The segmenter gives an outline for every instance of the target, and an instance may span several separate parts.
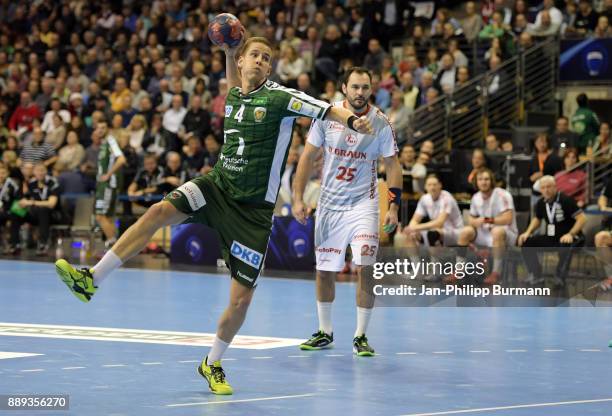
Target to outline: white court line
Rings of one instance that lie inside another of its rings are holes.
[[[21,372],[42,372],[46,370],[43,369],[29,369],[25,370],[21,370]]]
[[[106,365],[102,365],[102,367],[112,368],[113,367],[124,367],[127,365],[123,364],[110,364]]]
[[[274,357],[268,356],[259,356],[255,357],[251,357],[251,359],[271,359]]]
[[[79,366],[75,366],[73,367],[64,367],[60,369],[65,370],[69,370],[82,369],[87,367]]]
[[[325,354],[326,357],[342,357],[345,355],[343,354]]]
[[[306,355],[288,355],[288,358],[310,358],[310,356]]]
[[[582,404],[606,402],[612,402],[612,398],[608,398],[604,399],[599,399],[575,401],[556,402],[544,403],[529,404],[506,406],[483,408],[466,409],[427,413],[409,414],[401,415],[404,416],[432,416],[447,415],[460,414],[495,411],[515,409],[528,408],[547,407],[568,405],[577,404]]]
[[[182,363],[197,363],[201,361],[196,360],[182,360],[177,362]]]
[[[489,353],[492,351],[486,350],[472,350],[468,352],[472,353]]]
[[[235,361],[238,359],[234,358],[222,358],[221,361]]]
[[[527,350],[523,349],[509,349],[504,351],[507,351],[505,352],[512,353],[517,353],[521,352],[519,353],[527,352]]]
[[[601,349],[580,349],[581,352],[601,352]]]
[[[415,352],[397,352],[396,355],[416,355],[419,353]]]
[[[453,352],[451,351],[435,351],[431,353],[435,354],[453,354]]]
[[[315,396],[314,392],[307,394],[283,396],[268,397],[249,399],[232,400],[222,401],[213,401],[203,402],[189,403],[171,404],[165,406],[167,407],[182,407],[191,406],[208,405],[227,404],[232,403],[253,402],[258,401],[277,400],[297,398],[310,397]]]
[[[547,352],[562,352],[565,350],[561,349],[545,349],[542,351]]]
[[[144,365],[161,365],[164,363],[160,362],[142,362],[139,364]]]

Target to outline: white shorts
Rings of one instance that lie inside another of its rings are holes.
[[[317,212],[315,227],[315,242],[316,270],[341,272],[345,265],[346,248],[350,244],[354,264],[362,266],[375,264],[379,242],[379,236],[378,232],[379,220],[378,204],[368,200],[350,210],[344,211],[336,211],[321,209]]]
[[[443,246],[448,247],[457,245],[459,234],[461,230],[452,228],[444,228],[442,233],[443,235]],[[429,231],[421,231],[421,237],[423,246],[430,247],[429,240],[427,236]]]
[[[488,247],[493,247],[493,239],[492,234],[490,229],[483,227],[479,227],[476,231],[476,237],[473,243],[477,246]],[[506,246],[514,246],[516,243],[518,237],[518,233],[514,230],[512,230],[510,226],[507,225],[502,227],[504,227],[506,234]]]

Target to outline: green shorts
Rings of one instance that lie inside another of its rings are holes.
[[[110,187],[107,182],[100,182],[96,184],[95,213],[100,215],[112,217],[115,213],[115,208],[117,196],[117,189]]]
[[[169,202],[180,211],[191,216],[185,223],[198,223],[206,225],[216,230],[219,235],[223,257],[230,270],[232,277],[247,287],[254,287],[263,265],[270,235],[272,224],[273,208],[268,206],[256,206],[240,203],[232,199],[216,184],[211,176],[208,174],[194,179],[180,186],[166,196],[164,200]]]

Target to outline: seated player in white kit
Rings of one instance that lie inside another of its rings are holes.
[[[406,237],[405,243],[408,248],[411,261],[416,264],[421,261],[418,252],[419,245],[423,243],[426,247],[447,246],[456,246],[459,234],[464,225],[462,214],[455,199],[449,192],[442,189],[442,182],[436,174],[430,174],[426,176],[425,185],[426,193],[419,199],[416,210],[408,225],[403,229],[403,233]],[[436,280],[439,276],[426,272],[425,280]],[[421,223],[427,216],[429,221]]]
[[[357,327],[353,341],[353,352],[359,356],[373,356],[374,351],[369,344],[365,334],[374,303],[374,294],[368,288],[370,283],[362,272],[362,266],[372,265],[376,260],[379,243],[379,208],[377,174],[377,159],[383,157],[390,194],[390,206],[385,219],[385,231],[390,232],[397,226],[402,179],[401,168],[397,155],[398,151],[394,132],[386,116],[377,108],[368,104],[371,93],[371,77],[366,68],[350,68],[341,87],[347,99],[332,104],[350,109],[358,116],[366,116],[372,125],[374,135],[360,134],[334,122],[322,121],[313,122],[296,173],[293,186],[294,200],[292,208],[293,214],[298,221],[305,223],[304,188],[309,178],[318,149],[322,147],[324,151],[324,163],[320,195],[317,208],[315,231],[316,277],[319,330],[308,340],[299,346],[305,350],[317,350],[332,346],[333,334],[331,319],[331,309],[335,294],[335,276],[344,267],[347,245],[351,246],[353,261],[357,267],[358,278],[357,297]]]
[[[490,169],[484,168],[476,174],[476,183],[478,191],[471,199],[469,224],[460,231],[458,239],[457,263],[465,262],[467,247],[471,242],[480,247],[493,248],[493,270],[485,279],[483,283],[490,284],[498,283],[501,273],[503,251],[506,247],[515,245],[518,235],[515,210],[512,195],[504,189],[495,186],[495,179],[494,174]],[[451,283],[457,281],[453,275],[445,281]]]

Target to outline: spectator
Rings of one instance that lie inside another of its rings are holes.
[[[554,281],[555,286],[564,286],[571,258],[570,248],[577,246],[584,242],[582,231],[587,218],[573,199],[557,190],[554,177],[547,175],[542,177],[540,188],[542,195],[535,207],[535,216],[531,221],[527,229],[518,239],[518,245],[522,247],[522,251],[529,273],[527,283],[536,284],[543,282],[541,266],[538,260],[538,253],[547,248],[557,248],[559,259]],[[540,225],[544,219],[546,226],[544,235],[533,235]]]
[[[165,194],[169,193],[175,188],[185,183],[188,179],[188,172],[183,167],[180,153],[171,151],[166,154],[166,166],[163,170],[162,179],[160,184],[158,184],[158,193]]]
[[[204,137],[212,132],[210,127],[211,119],[209,112],[203,109],[201,96],[195,95],[191,98],[189,110],[186,113],[182,123],[184,132],[181,137],[182,141],[186,142],[188,136],[191,134],[197,137]]]
[[[469,61],[465,54],[459,48],[459,41],[455,39],[451,39],[448,44],[448,51],[452,56],[454,60],[455,67],[461,67],[463,66],[467,67],[469,65]]]
[[[303,59],[298,56],[295,48],[290,45],[286,45],[281,51],[281,57],[278,62],[276,68],[276,73],[283,84],[294,89],[297,85],[297,78],[305,69],[305,65]]]
[[[67,142],[65,146],[59,149],[58,158],[55,169],[61,172],[65,170],[72,171],[78,168],[82,163],[85,158],[85,150],[82,145],[78,141],[78,134],[74,131],[70,131],[67,135]]]
[[[427,71],[422,74],[421,81],[420,89],[422,94],[421,95],[421,104],[427,104],[427,91],[432,88],[434,88],[434,80],[433,73]],[[436,98],[439,92],[436,88]]]
[[[551,135],[551,147],[556,150],[559,156],[562,157],[564,156],[566,150],[570,148],[576,148],[578,144],[579,136],[574,132],[570,131],[569,126],[569,122],[568,117],[562,116],[557,119],[555,128],[555,132]]]
[[[171,106],[173,94],[170,90],[170,84],[168,80],[162,79],[159,84],[159,92],[154,96],[153,100],[153,104],[157,112],[164,112]]]
[[[391,92],[399,83],[397,76],[397,69],[394,64],[393,58],[387,54],[383,59],[381,74],[381,82],[380,84],[381,88],[384,88]]]
[[[530,179],[533,184],[544,176],[554,176],[558,172],[563,170],[563,163],[559,157],[553,152],[550,146],[550,139],[547,133],[539,133],[535,140],[535,150],[529,170]]]
[[[130,88],[131,100],[130,107],[137,111],[141,111],[142,109],[140,104],[142,99],[145,97],[148,97],[148,93],[142,89],[140,80],[135,79],[130,80]]]
[[[414,80],[413,76],[411,72],[407,71],[402,74],[400,88],[403,93],[404,101],[404,106],[410,110],[410,111],[414,111],[417,107],[419,105],[421,93],[419,87],[414,84]]]
[[[503,23],[503,18],[500,12],[494,12],[491,21],[480,31],[479,36],[480,39],[491,39],[496,37],[499,38],[503,37],[505,34],[505,29]]]
[[[142,197],[135,200],[137,204],[146,207],[153,205],[157,200],[152,199],[151,196],[157,194],[159,185],[163,182],[163,170],[158,166],[157,159],[157,155],[148,153],[144,156],[143,167],[139,170],[134,179],[127,189],[127,192],[130,197]]]
[[[177,94],[172,97],[172,106],[164,114],[162,124],[165,131],[168,132],[168,144],[170,148],[177,149],[178,144],[177,140],[178,138],[179,130],[183,130],[184,128],[182,124],[187,112],[186,108],[183,107],[183,98]]]
[[[558,30],[563,20],[563,16],[560,10],[556,8],[554,4],[554,0],[543,0],[542,7],[541,11],[537,15],[535,21],[535,26],[540,28],[544,12],[548,12],[547,13],[550,19],[550,24]]]
[[[599,134],[590,144],[590,148],[587,148],[587,155],[590,156],[602,150],[602,156],[612,156],[612,141],[610,135],[610,123],[606,122],[601,122],[599,130]]]
[[[408,129],[412,110],[404,106],[404,95],[401,90],[397,89],[393,91],[391,98],[391,105],[385,112],[396,133],[396,137],[397,145],[400,146],[406,142],[408,137]]]
[[[311,96],[315,96],[317,95],[317,91],[312,87],[310,77],[308,73],[303,73],[298,76],[297,81],[297,89]]]
[[[204,163],[202,169],[199,171],[203,174],[208,173],[214,166],[217,162],[219,155],[220,145],[214,135],[210,134],[205,138],[205,143],[206,155],[204,158]]]
[[[127,127],[127,131],[129,135],[129,144],[131,148],[133,148],[136,153],[140,155],[144,153],[143,146],[147,139],[147,126],[145,118],[143,115],[138,114],[133,117]]]
[[[600,16],[596,27],[593,33],[593,37],[598,38],[603,38],[612,37],[612,29],[609,24],[609,16]]]
[[[386,55],[385,51],[382,48],[378,39],[374,38],[369,40],[368,45],[368,52],[365,56],[363,66],[372,72],[381,72],[382,68],[383,60]]]
[[[56,178],[47,174],[47,167],[41,163],[37,163],[34,168],[34,176],[28,183],[27,190],[24,194],[23,198],[19,200],[19,206],[27,210],[27,212],[24,217],[15,216],[12,218],[19,226],[25,222],[37,226],[39,232],[38,243],[36,255],[47,255],[49,246],[49,238],[50,226],[61,219],[61,213],[57,210],[59,199],[60,191],[58,182]]]
[[[553,23],[549,10],[543,10],[538,14],[539,20],[536,20],[536,23],[532,25],[529,25],[527,31],[533,36],[542,38],[556,36],[559,32],[560,26],[553,24]]]
[[[26,91],[21,93],[20,104],[15,109],[10,118],[8,125],[10,130],[17,132],[17,134],[21,134],[26,131],[31,131],[33,122],[36,118],[40,120],[41,114],[39,107],[35,103],[31,101],[31,97],[29,92]]]
[[[204,165],[204,160],[206,156],[206,153],[202,147],[201,139],[195,136],[191,136],[187,141],[187,145],[183,147],[183,152],[185,155],[185,164],[187,169],[187,173],[189,178],[193,178],[198,176]]]
[[[577,34],[581,36],[586,36],[595,30],[596,26],[597,27],[599,16],[593,9],[591,1],[587,0],[580,0],[578,10],[574,24],[574,27]]]
[[[445,53],[442,57],[441,62],[441,66],[435,80],[434,85],[437,89],[447,94],[452,94],[455,84],[457,76],[457,69],[454,62],[454,59],[451,53]]]
[[[344,95],[337,89],[335,81],[331,80],[327,80],[325,83],[324,92],[320,95],[320,99],[326,101],[330,103],[333,103],[344,100]]]
[[[469,174],[461,180],[461,186],[459,192],[468,194],[472,195],[478,191],[476,180],[477,175],[482,169],[487,168],[487,160],[483,149],[478,148],[473,150],[472,155],[471,161],[472,167]]]
[[[555,180],[559,191],[574,199],[580,208],[584,208],[587,202],[587,180],[586,173],[581,169],[574,169],[574,167],[578,161],[578,151],[574,148],[568,148],[565,153],[563,160],[565,170],[558,172],[555,176]]]
[[[60,100],[56,98],[52,98],[50,102],[50,109],[45,114],[41,126],[42,130],[46,133],[50,132],[54,128],[53,121],[52,123],[54,114],[59,114],[64,123],[68,124],[71,120],[71,113],[67,110],[63,108]]]
[[[337,69],[342,58],[346,56],[347,48],[345,41],[342,39],[340,30],[337,26],[332,24],[326,27],[324,39],[319,50],[315,65],[316,70],[319,71],[324,79],[328,79],[337,80]]]
[[[464,35],[469,42],[474,41],[482,28],[482,19],[480,15],[476,12],[476,6],[474,1],[469,1],[465,3],[465,17],[461,21],[461,26],[463,30]]]
[[[19,222],[15,218],[16,215],[13,211],[13,205],[21,198],[21,191],[18,182],[9,176],[10,172],[6,165],[0,164],[0,230],[10,224],[10,235],[8,243],[4,251],[5,254],[16,254],[19,240],[19,228],[15,225]]]
[[[377,107],[384,111],[389,108],[391,99],[389,91],[385,89],[380,87],[380,83],[381,79],[380,74],[376,73],[372,73],[371,76],[372,96]]]
[[[582,93],[577,96],[576,101],[579,107],[571,118],[572,130],[579,135],[577,146],[580,153],[583,154],[589,144],[594,140],[598,133],[600,124],[596,113],[590,109],[587,94]]]
[[[32,133],[32,142],[24,146],[20,154],[20,164],[27,163],[37,164],[43,162],[47,167],[53,164],[57,159],[55,150],[51,144],[44,142],[44,135],[42,129],[39,127],[35,127]]]
[[[126,102],[123,97],[130,97],[130,91],[127,86],[125,78],[119,77],[115,82],[114,91],[110,94],[110,98],[111,108],[113,112],[120,112],[126,110]],[[129,102],[131,103],[131,98]]]
[[[529,24],[527,19],[525,15],[523,14],[519,14],[515,16],[512,27],[512,31],[516,37],[520,37],[523,33],[527,33],[526,31],[528,27]]]
[[[52,118],[52,127],[47,133],[45,137],[45,142],[53,146],[54,149],[57,150],[64,144],[66,133],[66,128],[62,119],[59,114],[55,113]]]

